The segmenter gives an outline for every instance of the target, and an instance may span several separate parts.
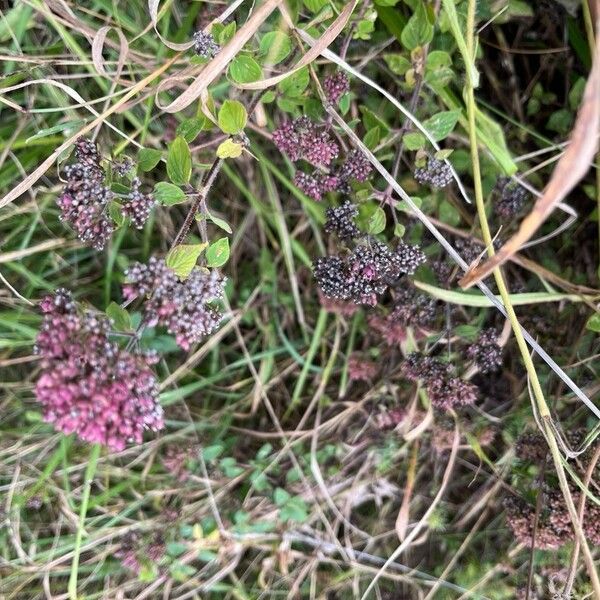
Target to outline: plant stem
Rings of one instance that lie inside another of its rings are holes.
[[[496,268],[493,273],[499,292],[501,296],[531,384],[533,393],[544,428],[544,433],[549,446],[560,485],[576,537],[581,545],[587,569],[596,597],[600,598],[600,580],[576,510],[565,474],[559,449],[551,425],[551,414],[539,381],[536,370],[514,309],[500,268]],[[467,65],[467,79],[465,88],[470,146],[473,173],[475,198],[482,235],[490,258],[494,255],[492,238],[485,210],[481,178],[476,125],[476,108],[473,77],[475,53],[475,40],[474,36],[476,0],[469,0],[467,15],[467,37],[466,41],[467,59],[471,62]]]
[[[94,477],[101,448],[101,444],[93,444],[84,477],[84,485],[80,509],[78,526],[76,534],[75,545],[68,585],[68,590],[69,600],[77,600],[77,585],[79,562],[83,532],[90,494],[92,481]]]

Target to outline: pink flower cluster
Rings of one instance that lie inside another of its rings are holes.
[[[370,175],[372,168],[367,158],[359,150],[352,150],[341,164],[333,165],[333,161],[339,157],[339,147],[331,138],[328,130],[318,126],[306,116],[302,116],[284,123],[273,132],[273,140],[278,149],[287,155],[294,163],[302,159],[317,168],[310,173],[297,170],[294,181],[296,186],[308,196],[317,201],[321,200],[325,193],[334,191],[349,192],[349,182],[353,180],[364,182]]]
[[[350,87],[349,81],[347,76],[343,71],[339,71],[326,77],[323,83],[323,88],[328,101],[333,104],[337,104],[343,95],[349,91]]]
[[[123,286],[123,293],[126,299],[130,301],[138,297],[147,297],[144,306],[144,320],[149,326],[162,325],[167,327],[169,333],[175,335],[177,343],[185,350],[189,350],[190,346],[216,329],[222,318],[221,312],[207,304],[223,297],[225,280],[215,270],[209,271],[196,267],[184,281],[180,280],[172,269],[167,266],[165,260],[152,256],[147,264],[135,263],[126,272],[127,283]]]
[[[163,428],[163,413],[158,401],[158,388],[155,376],[150,366],[155,360],[154,356],[128,352],[108,339],[109,321],[90,312],[79,312],[69,292],[60,288],[55,295],[44,298],[41,303],[44,319],[36,341],[36,351],[41,357],[41,373],[35,388],[37,398],[44,408],[44,420],[66,434],[75,433],[80,439],[92,443],[99,443],[114,451],[122,451],[128,443],[141,443],[145,429],[157,431]]]

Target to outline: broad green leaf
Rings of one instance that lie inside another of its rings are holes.
[[[589,330],[596,332],[600,332],[600,313],[594,313],[588,320],[586,324],[586,328]]]
[[[202,130],[204,128],[206,119],[203,117],[193,117],[195,118],[185,119],[177,128],[176,133],[184,138],[190,144],[198,135]]]
[[[279,83],[279,90],[285,95],[289,97],[298,97],[304,92],[308,85],[310,77],[308,67],[303,67],[296,72],[289,76]]]
[[[244,55],[239,55],[234,58],[229,67],[228,73],[230,78],[237,83],[250,83],[258,80],[262,78],[263,74],[261,67],[252,57]]]
[[[370,217],[368,223],[367,228],[367,232],[373,235],[376,235],[380,233],[385,229],[386,223],[386,216],[385,212],[382,208],[378,206]]]
[[[313,13],[317,13],[324,7],[329,4],[328,0],[302,0],[307,9]]]
[[[400,75],[404,75],[411,67],[411,63],[409,59],[404,56],[400,54],[385,54],[383,57],[387,65],[391,71],[395,74]]]
[[[230,234],[232,233],[232,230],[230,225],[225,220],[218,217],[209,213],[207,215],[208,220],[209,220],[217,226],[225,231]]]
[[[205,242],[200,244],[183,244],[176,246],[169,251],[166,257],[166,265],[173,270],[177,276],[183,279],[187,278],[195,266],[198,258],[207,245]]]
[[[259,48],[261,56],[263,57],[263,64],[272,66],[277,64],[284,60],[289,54],[292,48],[291,37],[287,34],[281,31],[273,31],[264,35],[261,40]]]
[[[444,139],[452,132],[458,121],[461,114],[459,110],[453,110],[440,112],[423,122],[423,125],[436,141],[440,141]]]
[[[132,329],[130,316],[126,309],[123,308],[115,302],[111,302],[105,311],[107,316],[112,322],[117,331],[129,331]]]
[[[181,185],[188,183],[191,177],[192,165],[191,155],[188,144],[183,136],[178,136],[172,143],[169,148],[167,158],[167,173],[170,179],[174,184]]]
[[[426,8],[421,0],[419,0],[413,14],[402,31],[401,37],[401,41],[405,48],[409,50],[428,44],[433,38],[434,29],[432,24],[430,23]]]
[[[125,218],[122,212],[121,207],[119,203],[114,201],[111,201],[108,208],[109,215],[117,227],[121,227],[125,222]]]
[[[418,150],[424,148],[426,143],[426,139],[422,133],[418,132],[409,132],[403,136],[403,142],[407,149],[413,151]]]
[[[218,124],[221,130],[225,133],[232,135],[240,133],[245,127],[247,120],[247,113],[245,108],[240,102],[233,100],[225,100],[220,109],[218,115]]]
[[[158,150],[154,149],[146,148],[142,148],[138,155],[138,167],[141,171],[145,172],[150,171],[157,165],[161,158],[162,152]]]
[[[157,202],[168,206],[180,203],[186,201],[187,197],[185,193],[179,187],[167,182],[158,182],[154,188],[154,196]]]
[[[243,145],[230,139],[227,139],[219,145],[216,152],[217,156],[222,159],[231,158],[235,158],[239,157],[242,153]]]
[[[206,251],[207,266],[212,267],[220,267],[224,265],[229,258],[230,250],[228,238],[224,237],[211,244]]]

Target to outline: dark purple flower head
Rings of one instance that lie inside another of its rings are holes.
[[[123,213],[131,218],[133,224],[138,230],[143,227],[149,216],[151,211],[155,204],[154,198],[149,194],[144,194],[140,191],[141,181],[137,177],[132,180],[132,186],[130,192],[124,201],[122,207]]]
[[[325,193],[336,190],[339,184],[339,180],[336,176],[327,174],[319,171],[314,171],[312,175],[299,170],[295,172],[294,183],[304,194],[316,201],[320,201]]]
[[[482,373],[487,373],[496,371],[502,366],[502,350],[497,341],[497,332],[493,329],[486,329],[481,331],[476,342],[470,345],[467,349],[467,354],[468,358],[474,361]]]
[[[350,86],[347,75],[343,71],[339,71],[326,77],[323,83],[323,88],[328,101],[333,104],[337,104],[342,96],[349,91]]]
[[[358,149],[353,149],[348,153],[346,158],[340,169],[339,174],[340,178],[344,181],[348,181],[355,180],[361,182],[367,181],[372,171],[372,166],[368,158]]]
[[[87,140],[81,139],[75,143],[75,156],[78,161],[64,168],[66,183],[63,191],[57,200],[57,204],[61,210],[61,219],[69,223],[73,228],[81,241],[99,250],[103,249],[114,230],[114,225],[107,215],[106,210],[109,202],[113,199],[113,195],[109,188],[104,185],[105,172],[100,165],[100,158],[95,144]]]
[[[221,49],[218,43],[216,43],[212,34],[201,30],[193,33],[194,50],[198,56],[206,58],[213,58]]]
[[[408,356],[402,367],[403,374],[410,380],[421,382],[426,389],[433,406],[444,410],[472,404],[478,399],[478,387],[458,377],[451,376],[451,367],[435,358],[415,353]]]
[[[391,283],[395,281],[403,274],[408,274],[414,272],[415,264],[425,261],[425,257],[417,247],[401,244],[397,251],[393,251],[385,244],[373,239],[368,245],[359,245],[346,257],[335,256],[321,257],[316,260],[314,266],[314,275],[321,290],[325,296],[339,300],[351,300],[358,304],[364,304],[374,306],[377,302],[377,296],[383,294]]]
[[[361,233],[355,223],[355,219],[358,215],[358,207],[347,199],[340,207],[331,207],[326,210],[326,220],[324,228],[327,233],[336,233],[340,239],[349,239],[359,237]]]
[[[273,141],[279,150],[288,155],[291,160],[295,162],[302,158],[315,166],[327,166],[339,155],[339,148],[327,131],[320,129],[307,116],[301,116],[290,122],[286,122],[273,132]]]
[[[512,181],[506,177],[500,177],[495,188],[499,191],[500,196],[493,206],[497,215],[506,220],[509,220],[519,213],[528,197],[528,192],[517,183]]]
[[[443,188],[450,184],[453,178],[451,167],[443,161],[434,157],[430,157],[426,166],[415,169],[414,176],[416,181],[434,188]]]
[[[126,176],[134,167],[134,163],[132,159],[126,156],[122,158],[114,161],[112,167],[114,172],[118,175],[122,177]]]
[[[91,443],[100,443],[115,451],[123,450],[128,442],[141,443],[144,430],[149,429],[156,431],[163,428],[162,410],[158,401],[158,386],[150,365],[155,361],[155,357],[124,351],[109,339],[109,324],[107,320],[90,312],[79,313],[69,292],[61,289],[53,296],[47,296],[40,304],[44,317],[36,342],[36,351],[41,357],[41,373],[34,392],[44,409],[44,419],[66,434],[75,433],[81,439]]]
[[[225,280],[221,278],[215,270],[209,272],[198,267],[193,270],[186,280],[180,281],[176,274],[168,267],[163,259],[151,257],[148,264],[136,263],[126,271],[127,282],[123,288],[124,298],[131,300],[137,297],[146,297],[144,305],[144,317],[147,323],[152,326],[159,324],[165,326],[170,333],[175,335],[177,343],[185,350],[189,350],[190,346],[216,329],[222,318],[221,312],[208,304],[223,297]]]
[[[436,300],[428,295],[418,293],[411,287],[404,287],[397,292],[393,309],[389,316],[389,321],[403,324],[423,327],[427,327],[435,319],[436,313]]]

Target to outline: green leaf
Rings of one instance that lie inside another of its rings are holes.
[[[418,132],[409,132],[403,136],[403,140],[404,144],[408,150],[415,151],[424,148],[426,143],[426,139],[422,133]]]
[[[146,172],[150,171],[157,165],[161,158],[162,152],[158,150],[154,149],[146,148],[142,148],[138,155],[138,167],[141,171]]]
[[[394,6],[400,1],[398,0],[375,0],[375,4],[381,6],[387,7]]]
[[[290,36],[282,31],[273,31],[264,35],[261,40],[259,48],[261,56],[264,57],[263,64],[272,66],[277,64],[284,60],[289,54],[292,48]]]
[[[229,240],[228,238],[224,237],[211,244],[206,251],[207,266],[212,267],[220,267],[224,265],[229,258],[230,251]]]
[[[245,107],[240,102],[233,100],[225,100],[220,109],[218,115],[218,125],[223,132],[232,135],[240,133],[245,127],[247,120],[247,115]]]
[[[256,81],[262,78],[263,74],[261,67],[251,56],[239,55],[234,58],[229,67],[228,73],[230,78],[237,83],[248,83]]]
[[[304,92],[308,85],[310,79],[308,67],[305,66],[283,80],[279,84],[279,90],[285,95],[289,97],[298,97]]]
[[[324,7],[328,4],[328,0],[302,0],[307,9],[313,13],[317,13]]]
[[[122,212],[121,207],[119,203],[114,201],[111,201],[108,208],[109,215],[117,227],[121,227],[125,222],[125,218]]]
[[[434,29],[429,20],[426,9],[422,1],[418,1],[415,11],[402,31],[401,38],[401,42],[408,50],[412,50],[417,47],[426,45],[433,39]]]
[[[230,225],[225,220],[218,217],[209,213],[208,212],[207,218],[218,227],[223,230],[230,234],[232,233],[232,229]]]
[[[367,146],[368,149],[372,150],[378,145],[381,138],[380,126],[376,126],[367,131],[363,139],[363,143]]]
[[[177,128],[176,133],[184,138],[189,144],[193,141],[204,128],[206,119],[203,117],[193,117],[195,118],[185,119]]]
[[[367,224],[367,231],[369,234],[376,235],[380,233],[385,229],[386,223],[386,216],[385,212],[382,208],[378,206],[370,217]]]
[[[75,129],[85,122],[82,120],[75,120],[77,121],[72,121],[61,123],[46,129],[42,129],[37,132],[32,136],[26,139],[25,144],[28,144],[30,141],[41,138],[61,132],[66,130]]]
[[[219,145],[216,152],[217,156],[222,159],[231,158],[235,158],[239,157],[242,153],[243,145],[230,139],[227,139]]]
[[[155,185],[153,194],[157,202],[167,206],[177,204],[187,200],[187,196],[179,187],[167,182],[160,182]]]
[[[459,110],[453,110],[449,111],[444,111],[440,112],[423,122],[423,125],[436,141],[440,141],[444,139],[452,132],[458,121],[461,114]]]
[[[403,75],[412,67],[410,60],[404,56],[400,54],[385,54],[383,57],[389,69],[395,74],[399,75]]]
[[[107,316],[112,322],[117,331],[129,331],[132,329],[130,316],[126,309],[123,308],[115,302],[111,302],[105,311]]]
[[[178,136],[172,143],[169,148],[167,158],[167,173],[170,179],[174,184],[181,185],[188,183],[191,177],[192,165],[191,155],[188,144],[183,136]]]
[[[394,231],[394,236],[400,238],[404,236],[406,229],[404,225],[400,223],[399,223],[395,226]]]
[[[235,35],[237,26],[235,21],[233,21],[224,27],[222,24],[214,24],[211,32],[212,32],[216,39],[218,43],[222,46],[226,45],[233,37]]]
[[[166,257],[166,265],[173,270],[177,276],[183,279],[187,278],[195,266],[198,258],[207,245],[205,242],[200,244],[183,244],[176,246],[169,251]]]
[[[285,489],[278,487],[274,491],[273,499],[276,505],[280,506],[288,502],[291,497],[289,493]]]
[[[589,330],[600,333],[600,313],[594,313],[588,320],[586,324],[586,328]]]

